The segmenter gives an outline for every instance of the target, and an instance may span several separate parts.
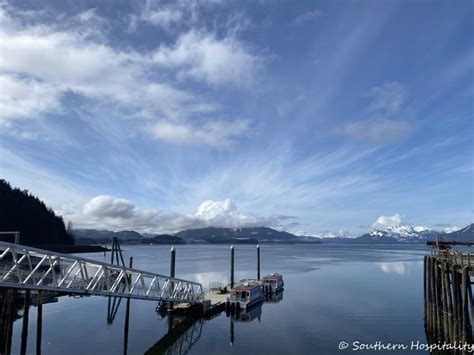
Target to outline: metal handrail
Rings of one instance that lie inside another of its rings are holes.
[[[67,292],[78,294],[109,296],[116,296],[159,301],[163,300],[167,301],[193,303],[202,302],[203,294],[202,287],[200,283],[121,266],[70,255],[58,253],[32,247],[4,242],[0,242],[0,263],[4,265],[0,272],[0,287],[6,287]]]

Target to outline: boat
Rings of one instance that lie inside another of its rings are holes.
[[[263,290],[266,292],[270,292],[274,293],[279,292],[283,289],[284,285],[283,276],[277,273],[272,273],[263,277],[262,282]]]
[[[232,308],[239,309],[247,309],[253,305],[263,301],[263,294],[260,282],[250,281],[244,281],[246,282],[239,283],[232,288],[231,291],[230,297],[228,301],[228,306]]]

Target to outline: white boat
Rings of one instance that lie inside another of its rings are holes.
[[[236,308],[245,309],[255,304],[263,301],[263,294],[260,282],[247,281],[238,284],[234,286],[231,290],[231,294],[229,299],[230,305]]]
[[[277,273],[272,273],[268,275],[263,277],[262,281],[262,285],[265,292],[270,292],[275,293],[280,291],[283,290],[284,285],[283,276]]]

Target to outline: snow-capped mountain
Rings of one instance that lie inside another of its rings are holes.
[[[423,243],[428,240],[432,240],[443,233],[421,226],[415,226],[401,224],[401,225],[392,226],[375,229],[355,239],[361,242],[368,243]]]
[[[444,240],[450,241],[469,242],[474,242],[474,223],[473,223],[457,231],[452,232],[448,234],[446,234]]]

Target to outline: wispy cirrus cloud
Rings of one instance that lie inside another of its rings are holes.
[[[64,15],[58,16],[60,25],[39,24],[7,5],[0,9],[0,71],[3,95],[0,101],[0,118],[4,123],[19,118],[38,118],[44,114],[58,111],[64,108],[64,97],[73,94],[90,101],[94,104],[88,106],[93,116],[95,107],[113,107],[116,119],[131,118],[145,119],[150,130],[133,129],[135,125],[129,125],[129,129],[148,134],[153,138],[158,138],[170,143],[187,144],[203,144],[215,148],[228,147],[233,138],[247,132],[247,121],[227,119],[226,123],[204,115],[217,110],[218,105],[192,90],[178,88],[183,80],[194,79],[211,85],[224,83],[238,86],[250,82],[260,58],[247,51],[245,45],[232,36],[219,39],[212,33],[202,34],[192,31],[178,38],[175,45],[162,45],[154,50],[141,52],[130,49],[118,49],[111,46],[104,38],[109,23],[98,15],[93,8],[70,17]],[[178,82],[162,79],[163,70],[176,74]],[[191,123],[194,117],[199,117],[200,124]],[[15,132],[21,131],[16,126]]]
[[[371,118],[360,120],[353,120],[343,124],[336,128],[335,132],[340,135],[349,138],[379,145],[394,143],[398,142],[409,135],[415,128],[413,123],[398,117],[407,97],[407,89],[398,82],[389,82],[372,88],[367,95],[370,100],[367,109]]]
[[[173,46],[162,46],[153,54],[153,60],[158,64],[165,67],[178,68],[178,78],[191,78],[197,80],[201,80],[212,85],[225,84],[232,84],[238,86],[246,86],[252,83],[263,63],[263,58],[234,37],[229,36],[222,39],[217,38],[215,34],[211,33],[204,33],[193,30],[180,36]]]
[[[197,26],[201,19],[203,10],[214,7],[223,2],[219,0],[205,0],[201,1],[193,0],[179,0],[173,1],[151,0],[146,0],[138,14],[132,14],[130,17],[129,31],[135,31],[140,23],[158,27],[167,31],[177,31],[182,26],[190,27],[191,26]]]
[[[350,122],[343,125],[335,131],[339,134],[354,139],[364,141],[375,144],[381,144],[396,143],[413,131],[413,126],[407,122],[384,118],[379,119],[372,119],[360,121]]]
[[[236,120],[229,122],[222,120],[214,120],[206,122],[200,126],[189,124],[166,122],[157,122],[148,128],[154,138],[178,144],[191,145],[207,145],[213,147],[229,148],[239,136],[249,133],[250,129],[248,120]]]
[[[408,93],[406,88],[398,82],[388,82],[381,85],[372,88],[367,95],[371,100],[367,110],[371,111],[380,112],[388,114],[395,114],[399,112],[406,100]]]
[[[305,23],[317,20],[322,15],[322,11],[317,9],[309,11],[308,11],[301,14],[296,17],[292,22],[292,24],[299,25],[301,25]]]

